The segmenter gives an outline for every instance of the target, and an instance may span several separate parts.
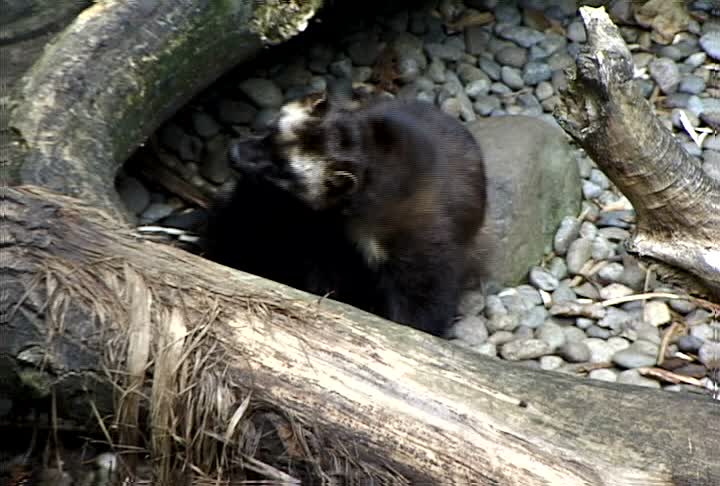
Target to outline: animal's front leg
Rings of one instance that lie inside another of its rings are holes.
[[[443,265],[439,263],[430,263],[422,265],[417,264],[411,265],[394,265],[383,272],[380,285],[383,295],[383,316],[398,323],[407,325],[440,337],[445,337],[456,314],[460,291],[459,271],[452,265]]]

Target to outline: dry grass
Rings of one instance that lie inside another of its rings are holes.
[[[104,344],[103,378],[114,390],[114,409],[107,418],[96,406],[93,410],[103,434],[119,456],[122,474],[155,485],[186,483],[214,485],[233,484],[408,484],[397,471],[363,461],[352,446],[324,434],[271,401],[253,382],[251,373],[242,373],[242,381],[236,372],[244,360],[217,323],[226,305],[235,313],[244,311],[248,320],[293,319],[299,325],[312,314],[287,308],[279,298],[249,295],[227,301],[220,295],[207,295],[202,308],[187,308],[178,289],[167,295],[167,283],[155,283],[140,270],[117,260],[98,258],[95,264],[80,268],[63,259],[45,257],[44,262],[48,299],[49,335],[63,333],[68,310],[76,304],[88,310],[96,319],[98,338]],[[238,309],[239,300],[245,308]]]

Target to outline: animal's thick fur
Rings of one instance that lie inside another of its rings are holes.
[[[452,322],[469,268],[476,264],[472,257],[475,237],[484,219],[486,185],[482,155],[474,138],[461,123],[428,103],[381,100],[359,103],[332,95],[310,98],[285,106],[271,134],[259,140],[233,144],[229,155],[243,176],[231,196],[220,202],[211,215],[208,233],[208,257],[224,264],[318,294],[326,294],[389,319],[442,337]]]

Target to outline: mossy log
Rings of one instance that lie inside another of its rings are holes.
[[[691,276],[715,299],[720,299],[720,183],[704,172],[698,159],[690,156],[656,117],[649,102],[644,99],[634,81],[634,65],[631,53],[617,29],[603,8],[581,7],[580,11],[587,31],[588,43],[579,54],[576,68],[570,72],[568,90],[562,94],[557,116],[561,125],[585,150],[632,204],[637,214],[637,226],[632,238],[625,243],[629,252],[666,264]]]
[[[174,113],[193,96],[232,67],[251,58],[265,46],[287,39],[306,27],[308,21],[322,4],[322,0],[298,1],[211,0],[207,1],[171,0],[140,1],[106,0],[83,10],[67,28],[57,36],[31,68],[15,93],[10,123],[18,155],[11,160],[5,177],[13,183],[35,184],[90,201],[123,222],[126,217],[113,186],[116,171],[126,159],[166,118]]]
[[[41,398],[53,394],[58,416],[80,420],[107,414],[113,415],[123,444],[145,436],[155,457],[184,458],[196,465],[209,464],[207,457],[214,448],[196,442],[217,442],[261,462],[262,446],[243,451],[248,429],[242,425],[256,402],[274,409],[324,444],[321,453],[342,457],[367,476],[410,480],[415,484],[592,485],[683,485],[706,486],[720,484],[720,435],[714,425],[720,423],[720,406],[710,398],[579,379],[558,373],[539,371],[476,355],[450,342],[381,319],[361,311],[222,266],[175,248],[141,239],[103,213],[73,198],[32,187],[8,188],[0,201],[3,286],[0,303],[3,338],[0,342],[4,387],[18,383],[7,395],[18,398],[22,390]],[[313,460],[305,448],[287,446],[295,464]],[[299,434],[293,425],[285,437]]]

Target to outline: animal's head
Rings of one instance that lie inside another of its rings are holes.
[[[366,102],[353,93],[351,84],[339,82],[331,86],[327,93],[317,94],[286,104],[281,110],[267,135],[257,139],[233,143],[230,147],[229,154],[233,167],[241,171],[258,175],[293,194],[314,209],[324,209],[340,203],[362,186],[366,172],[368,135],[356,113]]]

